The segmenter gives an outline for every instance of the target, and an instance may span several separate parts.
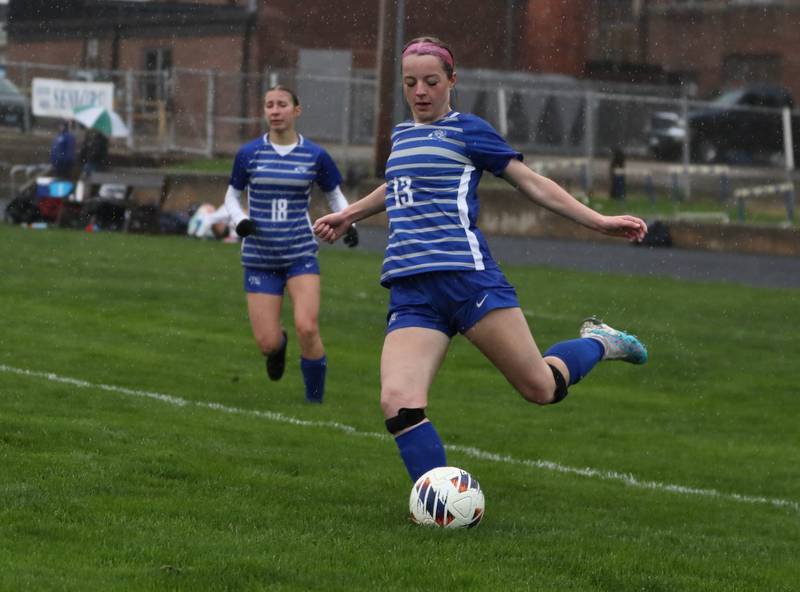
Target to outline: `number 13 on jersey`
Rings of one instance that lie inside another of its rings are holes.
[[[412,179],[408,176],[394,177],[391,182],[393,196],[394,196],[397,208],[411,205],[414,201],[411,186]]]

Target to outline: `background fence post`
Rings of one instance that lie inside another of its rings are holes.
[[[352,91],[351,87],[353,82],[351,73],[345,80],[344,97],[343,101],[344,107],[344,111],[341,115],[342,119],[341,138],[342,155],[341,153],[342,168],[346,176],[349,165],[349,157],[351,138],[350,122],[351,118],[351,109]]]
[[[671,193],[673,202],[677,203],[681,201],[681,194],[679,173],[677,171],[673,171],[670,176],[671,176]]]
[[[652,173],[648,171],[645,181],[645,191],[650,204],[655,206],[656,202],[656,197],[654,189],[654,184],[653,177]]]
[[[795,199],[794,176],[795,163],[794,158],[794,140],[792,132],[791,110],[788,108],[783,108],[782,113],[782,118],[785,156],[785,165],[787,181],[789,185],[789,189],[785,195],[785,204],[787,215],[787,219],[790,224],[794,222],[794,209]]]
[[[498,131],[503,138],[507,137],[508,131],[507,102],[506,88],[502,86],[498,86],[497,91],[498,117]]]
[[[785,168],[790,173],[794,170],[795,166],[794,157],[794,140],[792,136],[791,111],[787,106],[782,109],[782,120],[785,160]]]
[[[206,110],[206,149],[205,153],[209,158],[214,155],[215,139],[215,72],[212,70],[207,70],[207,87]]]
[[[22,85],[23,93],[27,94],[27,96],[32,96],[32,89],[30,89],[30,84],[28,72],[28,64],[24,63],[22,66]],[[32,131],[31,110],[32,102],[26,101],[24,112],[24,128],[26,133],[30,133]]]
[[[126,86],[125,91],[125,106],[126,122],[129,130],[129,134],[126,140],[126,144],[129,150],[135,150],[134,106],[133,99],[134,78],[133,71],[129,69],[125,73],[125,82]]]
[[[688,96],[684,93],[681,99],[681,117],[684,124],[685,134],[682,149],[683,179],[683,185],[684,195],[687,200],[691,197],[691,175],[690,170],[691,148],[691,132],[688,115],[689,113]]]
[[[595,138],[595,131],[594,127],[595,117],[595,100],[594,93],[589,89],[585,94],[586,111],[585,124],[585,133],[584,137],[585,143],[586,172],[585,179],[585,190],[588,196],[592,193],[593,187],[594,150]]]
[[[729,179],[727,171],[723,170],[720,175],[720,183],[719,188],[720,194],[720,201],[723,205],[727,203],[730,192],[730,186]]]

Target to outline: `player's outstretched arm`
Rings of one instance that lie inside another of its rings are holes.
[[[579,202],[554,181],[536,173],[518,160],[511,160],[503,173],[503,177],[529,199],[541,206],[591,229],[612,236],[623,237],[636,242],[641,241],[647,233],[647,226],[643,219],[631,215],[605,216]]]
[[[245,237],[255,233],[257,229],[254,221],[249,218],[242,208],[241,203],[242,191],[235,188],[229,185],[224,200],[224,204],[235,228],[236,233],[241,237]]]
[[[324,192],[331,211],[336,212],[343,210],[348,206],[348,202],[343,194],[338,184],[333,190]],[[356,247],[359,243],[359,236],[355,224],[351,224],[349,228],[345,231],[343,242],[350,248]]]
[[[386,184],[384,183],[368,195],[337,212],[331,213],[321,217],[314,222],[314,233],[322,240],[332,243],[345,234],[350,226],[356,222],[385,210],[385,198]]]

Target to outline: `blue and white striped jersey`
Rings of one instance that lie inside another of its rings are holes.
[[[490,124],[477,116],[451,111],[446,117],[431,124],[401,123],[394,128],[392,135],[392,150],[388,160],[385,175],[387,185],[385,201],[389,224],[389,237],[382,268],[381,283],[388,286],[394,278],[441,270],[482,270],[494,265],[486,241],[476,226],[479,210],[477,187],[484,169],[500,176],[511,159],[522,159],[522,155],[509,146]]]
[[[233,188],[242,191],[247,187],[248,195],[249,216],[256,224],[257,230],[255,234],[245,237],[242,244],[242,266],[267,269],[286,268],[299,258],[314,255],[318,252],[318,243],[314,237],[308,211],[312,184],[316,183],[324,192],[333,191],[343,180],[331,156],[321,147],[298,134],[298,144],[292,151],[283,156],[276,152],[265,135],[241,147],[235,158],[230,183]]]

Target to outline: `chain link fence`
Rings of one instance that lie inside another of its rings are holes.
[[[348,158],[369,158],[376,133],[377,82],[374,70],[353,70],[350,77],[312,75],[296,70],[272,70],[256,76],[177,68],[158,72],[89,70],[50,65],[10,62],[5,65],[6,76],[29,98],[34,77],[114,83],[114,107],[130,128],[130,136],[122,141],[130,151],[154,154],[175,152],[208,156],[233,154],[240,145],[265,131],[261,100],[266,89],[278,82],[296,90],[302,103],[301,131],[310,138],[335,148],[345,170]],[[583,160],[569,172],[589,192],[614,150],[622,150],[628,158],[655,156],[682,165],[678,188],[684,196],[690,195],[693,186],[702,186],[704,172],[691,165],[721,158],[744,160],[744,155],[718,153],[720,146],[693,147],[688,133],[680,134],[690,113],[712,108],[712,104],[689,99],[678,88],[601,83],[577,80],[566,76],[461,69],[453,107],[485,118],[519,150],[542,157]],[[764,159],[763,165],[773,167],[770,182],[786,182],[786,175],[780,171],[788,161],[782,135],[778,131],[778,143]],[[676,175],[673,169],[658,168],[649,174],[630,168],[630,176],[674,190]],[[53,134],[53,120],[35,118],[28,107],[23,128],[35,134]],[[780,118],[781,110],[758,107],[735,107],[744,113]],[[800,122],[800,112],[793,112],[793,117]],[[670,139],[669,147],[658,143]]]

